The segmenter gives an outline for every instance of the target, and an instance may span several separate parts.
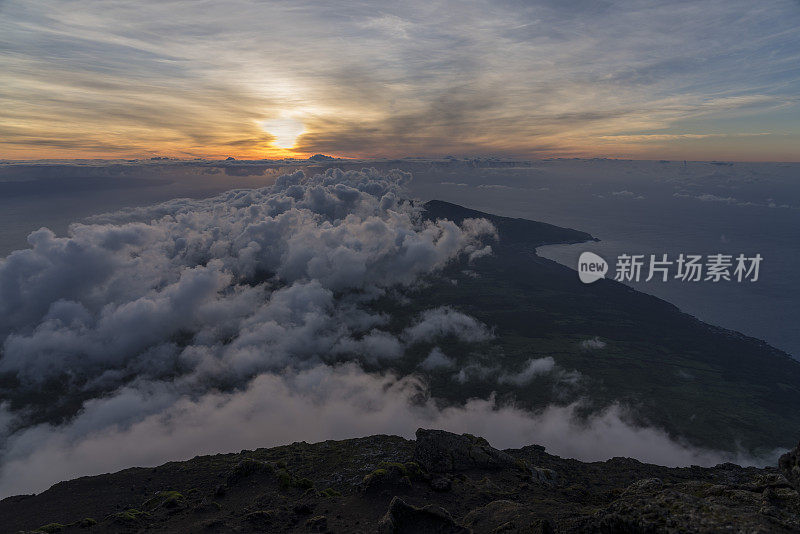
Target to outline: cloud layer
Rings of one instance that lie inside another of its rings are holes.
[[[754,462],[745,455],[727,455],[682,445],[656,429],[636,427],[626,422],[625,411],[616,405],[585,422],[576,415],[577,405],[552,406],[536,414],[495,402],[493,398],[471,400],[465,405],[441,409],[425,395],[424,384],[412,377],[401,379],[388,375],[367,374],[353,363],[335,367],[321,365],[296,373],[258,375],[245,389],[234,394],[209,393],[195,399],[179,395],[167,385],[121,389],[113,397],[93,400],[71,424],[58,427],[42,425],[14,434],[4,451],[0,495],[41,490],[56,481],[90,473],[109,472],[134,465],[153,466],[168,460],[187,459],[195,455],[237,451],[304,440],[309,442],[383,433],[413,438],[416,427],[423,426],[486,436],[497,448],[519,447],[535,443],[545,445],[550,452],[591,461],[623,456],[666,465],[712,465],[726,460],[746,464]]]
[[[487,221],[467,221],[460,227],[448,221],[421,223],[412,204],[399,198],[399,189],[409,176],[398,171],[382,177],[371,171],[345,173],[335,170],[308,179],[300,172],[280,177],[272,189],[236,191],[205,201],[175,201],[151,209],[159,217],[151,221],[114,224],[73,225],[70,237],[60,238],[44,228],[30,235],[31,249],[13,252],[0,265],[0,333],[5,339],[0,371],[15,372],[26,382],[37,383],[58,376],[66,367],[74,380],[103,380],[110,368],[157,376],[178,368],[205,369],[223,362],[228,371],[246,377],[260,370],[281,368],[297,358],[304,360],[356,347],[343,340],[353,331],[361,333],[381,322],[358,309],[358,300],[375,296],[391,286],[413,284],[420,275],[436,270],[461,253],[469,254],[486,249],[480,240],[495,233]],[[482,335],[474,320],[447,310],[428,314],[407,334],[410,342],[460,332],[469,339]],[[362,349],[387,348],[377,329],[356,343]],[[190,345],[181,349],[175,339],[186,333],[193,334]],[[143,353],[149,356],[146,367],[140,366]]]
[[[447,373],[455,383],[476,380],[514,387],[535,387],[537,377],[547,375],[560,384],[576,384],[579,374],[560,368],[552,358],[530,358],[514,370],[446,355],[436,343],[455,340],[479,349],[494,337],[491,328],[449,306],[412,312],[398,328],[395,318],[370,307],[380,297],[404,302],[403,289],[420,284],[451,261],[489,254],[497,231],[484,219],[467,219],[459,226],[448,220],[425,221],[403,188],[411,177],[402,171],[342,171],[335,169],[309,177],[300,172],[279,177],[272,188],[236,190],[205,200],[180,200],[95,218],[96,224],[74,224],[65,238],[44,228],[29,235],[30,247],[0,260],[0,375],[5,403],[0,405],[0,495],[40,490],[63,478],[209,453],[295,441],[339,438],[382,432],[410,436],[419,424],[484,434],[500,447],[541,442],[558,453],[592,459],[625,454],[665,464],[712,463],[722,456],[683,447],[659,431],[629,426],[621,408],[614,407],[581,424],[575,416],[575,406],[553,406],[534,414],[487,397],[443,409],[427,388],[425,373]],[[418,372],[403,375],[397,370],[409,366]],[[407,360],[423,351],[418,362]]]

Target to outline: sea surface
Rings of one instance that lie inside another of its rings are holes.
[[[628,283],[636,289],[661,297],[700,319],[762,339],[796,357],[800,357],[800,286],[797,267],[800,260],[800,163],[667,162],[604,160],[547,160],[512,166],[484,161],[416,161],[368,162],[356,166],[397,167],[412,171],[411,193],[422,200],[441,199],[487,212],[542,221],[589,232],[600,241],[592,243],[540,247],[539,254],[575,269],[580,252],[591,250],[609,261],[611,277],[620,254],[666,255],[673,260],[680,254],[762,255],[758,281],[685,282],[677,280]],[[0,257],[27,246],[26,236],[43,225],[64,236],[70,224],[96,214],[182,197],[203,198],[231,189],[269,186],[278,175],[298,167],[273,165],[125,164],[109,166],[77,165],[0,166]]]
[[[575,269],[582,251],[594,251],[607,261],[613,274],[619,254],[666,255],[674,261],[679,254],[763,256],[757,282],[686,282],[678,280],[627,283],[636,289],[663,298],[702,320],[762,339],[796,357],[800,357],[800,284],[798,267],[800,262],[800,163],[662,162],[603,160],[557,160],[532,163],[530,168],[482,169],[466,172],[453,170],[418,173],[413,185],[414,193],[425,199],[436,198],[507,216],[527,218],[586,231],[601,240],[595,243],[539,247],[539,254]]]

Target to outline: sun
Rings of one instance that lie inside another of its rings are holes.
[[[294,147],[297,139],[304,131],[304,126],[302,122],[292,118],[277,118],[257,122],[262,129],[274,137],[271,143],[274,147],[285,149],[290,149]]]

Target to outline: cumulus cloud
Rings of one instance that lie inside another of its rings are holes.
[[[402,356],[404,351],[404,345],[395,337],[386,332],[380,331],[376,329],[372,331],[358,340],[347,337],[342,339],[333,349],[333,353],[358,354],[363,355],[368,362],[373,363],[377,363],[381,361],[389,361],[394,360]]]
[[[420,363],[420,367],[428,371],[440,369],[448,369],[455,366],[455,361],[444,354],[440,348],[434,347],[425,359]]]
[[[214,358],[245,374],[288,363],[286,356],[308,358],[328,352],[361,349],[393,355],[398,350],[377,330],[357,342],[340,339],[348,335],[332,317],[352,311],[357,299],[334,298],[334,293],[355,292],[373,296],[392,286],[413,284],[420,275],[434,271],[460,254],[481,255],[486,250],[481,238],[495,233],[489,222],[467,221],[461,227],[449,221],[422,222],[413,205],[401,199],[401,189],[410,176],[397,170],[381,176],[376,171],[348,172],[334,170],[308,178],[302,172],[281,176],[273,188],[233,191],[208,200],[171,202],[132,214],[141,222],[74,225],[68,237],[57,237],[45,228],[30,235],[31,248],[11,253],[0,265],[0,334],[5,338],[0,371],[12,372],[29,382],[43,381],[67,367],[74,373],[92,374],[133,364],[147,351],[158,350],[182,364],[198,367],[204,359]],[[453,315],[454,327],[439,324],[438,328],[470,328],[473,323],[465,316]],[[193,336],[189,347],[181,349],[172,340],[188,332]]]
[[[493,335],[487,327],[472,317],[445,306],[432,310],[425,311],[417,322],[405,330],[403,334],[405,339],[411,343],[432,341],[440,337],[453,336],[466,342],[479,342],[491,339]]]

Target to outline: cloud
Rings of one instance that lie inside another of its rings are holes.
[[[704,193],[696,195],[683,192],[677,192],[673,193],[673,198],[685,198],[699,201],[726,204],[741,207],[758,207],[774,209],[788,209],[795,210],[800,209],[800,207],[787,204],[778,204],[772,199],[767,199],[762,202],[741,200],[731,196],[725,197],[709,193]]]
[[[627,135],[599,136],[599,140],[620,141],[637,143],[644,142],[650,142],[682,140],[692,140],[714,138],[739,137],[757,137],[759,136],[772,135],[768,132],[761,132],[757,133],[716,134],[691,134],[687,133],[671,134],[649,134]]]
[[[731,197],[721,197],[716,195],[710,194],[702,194],[694,198],[698,200],[706,202],[712,202],[735,203],[739,203],[735,198]]]
[[[400,171],[381,176],[374,171],[344,173],[334,170],[307,179],[301,172],[279,178],[272,189],[233,191],[205,201],[178,200],[107,217],[105,224],[73,225],[69,237],[59,238],[45,228],[30,235],[31,249],[16,251],[0,262],[0,333],[4,337],[0,371],[14,374],[29,387],[67,376],[71,387],[108,389],[119,385],[131,375],[154,377],[193,372],[197,378],[237,381],[269,368],[311,364],[323,355],[350,354],[371,362],[395,358],[402,352],[402,342],[377,328],[384,321],[359,309],[359,299],[376,297],[389,286],[414,284],[419,275],[434,271],[458,255],[483,251],[482,239],[496,234],[490,223],[468,220],[460,227],[448,221],[423,224],[412,204],[399,200],[400,189],[410,177]],[[334,298],[334,292],[348,292],[349,298]]]
[[[593,350],[600,349],[604,348],[607,344],[598,337],[593,338],[584,340],[580,342],[580,347],[587,350]]]
[[[491,245],[486,245],[485,247],[475,250],[470,253],[468,257],[470,263],[482,257],[490,256],[493,253]]]
[[[391,361],[400,358],[404,353],[405,346],[395,337],[385,332],[374,330],[357,341],[351,338],[343,338],[333,349],[334,354],[343,353],[357,354],[361,355],[370,363],[374,364],[383,361]]]
[[[333,292],[357,291],[375,295],[391,286],[413,284],[421,274],[437,270],[459,254],[480,255],[486,251],[481,239],[496,234],[490,224],[469,220],[460,227],[449,221],[421,223],[413,206],[398,198],[408,175],[398,171],[382,177],[374,171],[345,173],[336,169],[307,179],[301,172],[280,177],[272,189],[233,191],[208,200],[170,202],[150,209],[151,221],[114,224],[72,225],[69,237],[57,237],[45,228],[30,235],[31,248],[11,253],[0,265],[0,335],[5,336],[0,371],[15,372],[28,381],[41,381],[61,372],[67,360],[72,373],[91,375],[108,365],[124,368],[149,348],[176,353],[172,338],[189,331],[204,349],[231,359],[234,369],[245,369],[246,354],[261,344],[285,348],[280,336],[299,329],[332,342],[342,336],[327,317],[345,304],[334,302]],[[408,336],[425,336],[425,328],[439,328],[443,335],[472,328],[475,321],[450,310],[429,316],[436,325],[419,325]],[[377,331],[357,343],[364,348],[382,339]],[[322,346],[294,348],[302,353],[322,350]],[[239,333],[224,349],[218,346],[224,338]],[[337,350],[356,345],[339,342]],[[147,211],[135,214],[146,221]]]
[[[557,365],[551,356],[540,358],[532,358],[526,361],[520,371],[512,372],[498,363],[488,363],[486,358],[475,358],[465,363],[451,376],[452,380],[460,384],[477,383],[485,384],[490,383],[499,387],[508,386],[515,388],[525,387],[539,377],[548,377],[547,383],[542,383],[542,387],[548,388],[553,399],[560,399],[565,397],[567,393],[574,393],[574,388],[580,384],[581,374],[574,370],[568,371]]]
[[[158,205],[94,218],[95,224],[74,224],[65,238],[44,228],[29,235],[29,249],[15,251],[0,261],[0,372],[12,387],[4,386],[3,395],[13,402],[3,404],[0,432],[0,471],[5,481],[20,450],[39,451],[49,436],[113,433],[145,420],[152,413],[180,408],[182,399],[191,398],[201,406],[213,406],[217,395],[235,395],[263,376],[294,376],[290,385],[306,390],[305,382],[345,361],[387,368],[404,356],[407,345],[452,336],[469,342],[490,339],[490,331],[473,318],[449,308],[427,310],[404,332],[387,331],[389,316],[372,313],[368,305],[379,296],[408,287],[457,258],[486,254],[486,243],[496,238],[496,229],[485,220],[467,219],[460,226],[448,220],[423,221],[419,206],[408,199],[404,188],[411,176],[400,171],[343,171],[333,169],[310,177],[301,172],[280,176],[271,188],[233,191],[205,200],[179,199]],[[31,426],[29,416],[35,412],[38,420],[66,420],[62,426]]]
[[[621,198],[626,198],[638,200],[641,200],[645,198],[645,196],[632,192],[628,190],[623,190],[619,191],[615,191],[611,193],[614,196]]]
[[[622,407],[608,410],[581,424],[575,417],[577,407],[554,405],[536,413],[514,405],[508,388],[533,387],[538,376],[546,376],[554,394],[577,383],[579,375],[560,368],[552,357],[528,359],[517,372],[502,368],[479,348],[494,337],[490,327],[451,306],[423,309],[401,318],[373,310],[377,298],[396,299],[399,306],[411,305],[404,293],[453,261],[483,255],[498,233],[488,221],[480,219],[426,221],[404,188],[411,177],[403,172],[329,170],[310,177],[301,172],[279,176],[272,188],[235,190],[204,200],[182,199],[93,218],[93,224],[74,224],[65,238],[43,228],[29,235],[30,248],[13,252],[0,262],[0,369],[4,402],[0,406],[0,495],[39,490],[63,478],[229,450],[266,446],[290,441],[330,439],[377,433],[411,435],[418,425],[484,434],[501,447],[541,442],[557,452],[589,459],[625,454],[663,463],[711,462],[721,456],[679,445],[657,430],[628,425]],[[493,395],[444,408],[427,387],[428,373],[443,369],[456,381],[489,381],[505,401],[498,403]],[[441,341],[472,344],[473,350],[457,360],[430,346]],[[415,366],[406,358],[420,348],[431,351]]]
[[[730,125],[744,113],[757,115],[766,128],[782,129],[769,112],[797,112],[798,77],[793,74],[797,9],[792,2],[776,1],[756,8],[742,0],[710,0],[701,7],[689,2],[637,4],[615,1],[590,6],[585,2],[558,5],[552,1],[455,3],[398,2],[346,3],[321,7],[315,3],[268,4],[238,0],[200,10],[187,9],[188,3],[143,1],[138,10],[119,0],[108,0],[100,13],[86,0],[72,2],[8,0],[3,6],[5,20],[0,67],[7,121],[0,126],[3,152],[9,157],[142,155],[165,154],[186,156],[279,155],[258,122],[279,119],[284,112],[304,125],[297,148],[307,155],[318,152],[357,156],[493,153],[509,155],[598,155],[597,150],[652,156],[662,151],[686,152],[686,141],[701,145],[698,151],[723,152],[717,141],[736,142]],[[796,143],[796,131],[784,139],[744,137],[735,148],[763,160],[766,152],[789,158]],[[704,132],[693,132],[701,118]]]
[[[375,433],[398,434],[411,439],[416,428],[422,426],[487,436],[496,448],[518,447],[534,443],[545,445],[551,453],[592,461],[618,456],[629,456],[664,465],[711,465],[729,460],[745,463],[769,461],[687,447],[657,430],[630,425],[623,409],[616,405],[587,420],[577,416],[579,405],[553,406],[536,413],[497,404],[494,398],[471,400],[464,405],[438,409],[418,379],[367,374],[353,363],[335,367],[322,365],[298,372],[258,375],[239,393],[209,393],[198,398],[182,396],[173,388],[157,386],[120,389],[114,396],[89,401],[79,416],[66,426],[38,425],[12,435],[4,448],[4,464],[0,480],[0,494],[41,491],[56,481],[82,475],[112,471],[133,465],[149,466],[176,459],[187,459],[195,455],[237,451],[303,440],[312,442],[328,439],[341,439]]]
[[[521,386],[530,382],[536,377],[545,374],[551,373],[555,367],[555,360],[551,357],[543,357],[545,358],[530,359],[525,366],[520,372],[512,374],[508,373],[501,374],[497,380],[500,384],[511,384]]]
[[[426,371],[430,371],[440,369],[450,369],[456,365],[455,361],[444,354],[439,347],[434,347],[426,358],[420,363],[420,367]]]
[[[498,184],[481,184],[476,187],[483,189],[509,190],[514,189],[516,189],[514,187]]]
[[[442,337],[452,336],[467,342],[482,342],[490,339],[494,336],[487,327],[471,317],[446,306],[425,311],[417,322],[404,331],[403,336],[409,343],[430,342]]]

